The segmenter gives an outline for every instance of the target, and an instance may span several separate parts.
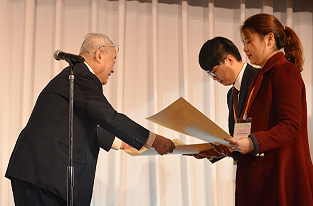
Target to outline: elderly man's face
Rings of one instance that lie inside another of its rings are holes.
[[[116,51],[114,47],[109,47],[105,49],[107,49],[107,53],[102,52],[101,64],[101,68],[97,76],[102,84],[103,85],[107,84],[108,81],[111,74],[114,73],[114,67],[116,59]]]

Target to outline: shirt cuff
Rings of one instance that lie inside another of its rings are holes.
[[[149,136],[144,146],[145,147],[148,149],[150,149],[151,148],[154,141],[156,137],[156,134],[150,131]]]
[[[122,144],[122,140],[121,140],[116,137],[115,138],[111,147],[112,149],[119,150]]]

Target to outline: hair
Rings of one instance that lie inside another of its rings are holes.
[[[89,57],[93,56],[95,51],[101,47],[102,46],[104,46],[113,45],[112,41],[109,38],[109,37],[103,34],[97,33],[90,33],[86,35],[84,40],[81,46],[80,50],[80,54],[84,54]],[[107,52],[107,50],[105,47],[101,49],[105,52]]]
[[[202,47],[199,53],[199,63],[202,69],[207,71],[208,70],[212,70],[214,66],[218,65],[223,61],[224,61],[227,55],[231,55],[239,62],[243,61],[242,60],[241,56],[238,49],[234,44],[233,42],[226,38],[222,37],[216,37],[212,39],[207,41]]]
[[[284,48],[285,56],[289,62],[294,63],[302,72],[304,61],[302,45],[299,38],[295,32],[291,28],[287,26],[284,27],[278,19],[274,16],[269,14],[261,13],[262,14],[257,14],[250,17],[246,19],[240,30],[243,34],[247,31],[253,33],[257,33],[263,39],[268,33],[273,33],[276,42],[276,46],[278,50]]]

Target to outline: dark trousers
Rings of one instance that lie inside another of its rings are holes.
[[[66,206],[67,202],[63,198],[59,197],[52,193],[48,191],[42,189],[32,184],[13,178],[11,178],[11,184],[14,198],[15,206]]]

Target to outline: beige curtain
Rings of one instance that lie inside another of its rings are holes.
[[[58,62],[53,59],[53,52],[58,49],[72,53],[78,53],[80,45],[85,35],[90,32],[98,32],[107,34],[113,42],[120,45],[115,73],[104,88],[104,93],[115,108],[151,130],[171,138],[178,138],[187,143],[196,143],[200,140],[182,135],[149,122],[145,118],[161,110],[181,96],[186,99],[206,115],[227,131],[227,115],[226,94],[229,88],[220,85],[212,80],[198,66],[198,52],[205,41],[215,36],[224,36],[234,41],[241,51],[245,60],[238,28],[246,18],[256,13],[263,12],[274,14],[286,25],[291,26],[298,34],[303,44],[306,61],[302,75],[306,85],[307,95],[309,134],[312,154],[313,150],[313,61],[313,4],[311,0],[262,0],[188,0],[139,0],[135,1],[91,0],[0,0],[0,55],[1,59],[0,108],[1,117],[0,122],[0,205],[14,205],[9,179],[3,178],[9,158],[19,133],[27,122],[38,95],[46,84],[68,64],[64,62]],[[92,201],[91,205],[130,206],[210,206],[214,205],[223,206],[234,205],[235,175],[236,168],[230,158],[226,158],[213,165],[207,160],[197,160],[193,158],[179,155],[148,157],[131,157],[120,151],[112,151],[108,153],[101,151],[99,158]]]

